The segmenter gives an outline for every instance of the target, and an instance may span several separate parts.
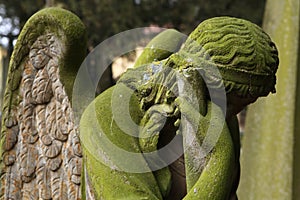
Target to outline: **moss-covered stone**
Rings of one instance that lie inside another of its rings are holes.
[[[79,141],[77,134],[77,128],[74,123],[74,118],[70,102],[72,95],[73,83],[86,51],[86,34],[84,25],[77,16],[66,10],[58,8],[47,8],[38,12],[29,19],[21,31],[16,44],[10,61],[2,114],[1,147],[1,189],[0,196],[4,199],[27,199],[28,195],[32,199],[58,199],[62,198],[71,199],[80,199],[80,181],[81,155]],[[46,112],[46,107],[54,108],[49,115],[50,109]],[[56,176],[60,178],[52,178]]]
[[[221,17],[208,20],[199,25],[189,36],[182,49],[175,53],[165,52],[145,51],[134,69],[130,69],[121,77],[116,86],[99,95],[83,114],[80,132],[86,160],[85,166],[87,170],[92,189],[98,198],[113,199],[153,199],[182,198],[186,200],[203,199],[229,199],[234,197],[239,177],[239,134],[236,116],[230,116],[225,123],[224,108],[217,106],[213,96],[209,97],[208,91],[220,95],[221,90],[226,100],[226,93],[232,93],[241,99],[246,98],[264,96],[274,91],[275,77],[278,63],[277,50],[274,44],[266,33],[256,25],[244,20],[227,17]],[[159,156],[154,159],[147,159],[147,153],[161,154],[157,153],[163,146],[163,140],[169,141],[178,136],[182,140],[177,149],[184,149],[185,171],[187,189],[185,197],[172,196],[172,186],[168,197],[168,187],[173,184],[169,178],[170,173],[156,173],[167,168],[154,168],[166,161]],[[163,37],[163,33],[151,43],[156,45],[163,41],[172,41]],[[131,153],[138,155],[133,163]],[[136,166],[144,172],[134,171]],[[126,170],[120,166],[127,166]]]
[[[186,37],[185,35],[173,29],[168,29],[166,30],[165,30],[159,34],[149,42],[135,63],[134,67],[138,67],[142,65],[151,63],[154,61],[159,61],[164,59],[168,57],[173,53],[177,52],[180,48],[184,41],[185,41]]]
[[[21,74],[16,72],[23,70],[20,69],[20,65],[24,58],[29,53],[29,49],[39,36],[44,34],[51,33],[55,34],[61,41],[65,47],[64,55],[65,59],[61,61],[60,72],[61,79],[71,100],[74,79],[81,64],[81,63],[85,57],[86,51],[86,33],[85,26],[78,17],[69,11],[59,8],[51,7],[53,8],[47,8],[40,11],[33,15],[24,26],[19,36],[13,52],[8,72],[13,73],[13,76],[8,76],[10,80],[8,80],[8,87],[13,90],[18,86]]]
[[[117,88],[113,87],[107,90],[96,98],[94,102],[86,109],[82,117],[80,125],[81,138],[85,156],[85,164],[89,179],[97,200],[98,199],[162,199],[156,180],[143,157],[139,147],[137,138],[124,132],[117,124],[122,122],[115,121],[116,114],[124,113],[125,107],[121,104],[117,104],[115,109],[121,113],[113,113],[111,102],[114,90],[119,90],[117,98],[126,99],[126,94],[132,94],[132,90],[121,84]],[[133,96],[129,106],[134,109],[131,110],[133,118],[136,120],[141,117],[141,112],[139,109],[137,98]],[[126,167],[139,167],[147,169],[148,173],[130,173],[126,172]],[[137,159],[131,160],[130,154],[126,156],[119,155],[119,151],[135,153]],[[127,131],[132,130],[131,134],[138,130],[128,127]],[[124,118],[124,120],[132,120]],[[125,122],[124,124],[130,124]]]

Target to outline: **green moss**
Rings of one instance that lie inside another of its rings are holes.
[[[64,85],[70,100],[72,94],[73,82],[78,69],[84,57],[86,49],[86,34],[84,25],[77,16],[68,11],[58,8],[47,8],[38,12],[31,17],[24,26],[19,36],[12,55],[9,66],[5,95],[4,96],[2,125],[4,121],[11,117],[11,108],[18,106],[18,101],[19,89],[18,91],[24,68],[23,64],[28,58],[30,48],[39,36],[49,33],[55,34],[55,36],[61,40],[65,49],[64,55],[60,55],[64,60],[60,60],[59,67],[61,79]],[[3,124],[3,129],[6,129]]]
[[[278,67],[278,52],[275,45],[267,34],[258,26],[246,20],[230,17],[216,17],[204,21],[190,34],[183,47],[177,54],[184,59],[188,59],[193,67],[204,70],[208,82],[212,79],[216,78],[223,81],[227,92],[234,92],[243,97],[248,95],[255,96],[265,96],[275,91],[275,87],[276,79],[275,74]],[[217,74],[214,69],[218,70]],[[209,87],[214,88],[211,84]]]
[[[234,178],[235,168],[238,163],[237,159],[235,156],[235,149],[230,132],[225,122],[221,109],[209,101],[207,105],[207,109],[208,111],[206,116],[200,118],[197,134],[196,136],[199,142],[201,142],[202,148],[208,148],[202,144],[205,137],[207,143],[209,141],[208,147],[211,144],[213,148],[208,153],[205,158],[205,165],[201,173],[195,171],[194,161],[195,157],[192,149],[191,153],[189,148],[186,148],[185,153],[187,184],[187,189],[188,193],[185,197],[184,200],[197,199],[212,199],[214,200],[227,199],[232,191],[231,191]],[[185,116],[189,116],[188,121],[190,117],[195,118],[199,118],[192,108],[186,108],[187,111],[182,113]]]
[[[125,101],[121,104],[116,103],[118,113],[113,113],[112,108],[113,93],[119,94],[116,98],[121,98],[133,93],[129,89],[120,83],[119,90],[113,87],[107,90],[96,98],[92,104],[86,109],[81,119],[80,126],[80,135],[85,157],[85,163],[92,186],[96,194],[97,199],[162,199],[156,180],[144,159],[139,149],[138,140],[136,137],[127,134],[120,129],[119,125],[120,121],[116,122],[115,115],[119,115],[124,112],[124,105]],[[133,121],[138,121],[141,115],[141,111],[139,111],[138,100],[132,96],[129,107],[138,109],[131,110]],[[149,171],[144,173],[130,173],[123,169],[118,163],[124,164],[129,167],[141,166]],[[118,153],[119,148],[126,152],[130,152],[138,154],[135,160],[131,160],[130,153],[124,155],[128,156],[123,156]],[[131,127],[122,127],[127,128],[136,131]]]
[[[21,99],[20,94],[20,84],[24,70],[24,64],[28,61],[30,49],[38,37],[48,34],[53,34],[62,44],[64,54],[60,56],[59,64],[60,78],[65,88],[69,98],[71,99],[73,84],[77,71],[85,55],[86,49],[86,34],[84,25],[78,17],[70,12],[59,8],[47,8],[38,12],[31,17],[24,26],[19,36],[10,61],[6,89],[4,97],[1,137],[1,153],[2,157],[4,151],[9,151],[13,152],[16,151],[11,149],[15,143],[6,141],[6,136],[17,138],[18,136],[8,132],[4,121],[9,120],[17,124],[16,116],[20,112],[16,109],[20,106],[19,104]],[[1,165],[3,165],[3,157],[1,159]],[[1,166],[1,170],[3,170],[3,166]]]
[[[181,38],[178,33],[173,31],[165,32],[153,39],[137,62],[135,68],[126,72],[115,86],[101,94],[89,107],[84,113],[81,122],[81,137],[86,159],[86,165],[93,186],[98,198],[111,199],[125,198],[130,199],[162,199],[168,188],[169,179],[168,173],[149,172],[145,173],[132,173],[120,168],[120,164],[133,167],[132,163],[149,170],[147,161],[142,154],[157,149],[158,140],[165,132],[161,131],[160,126],[167,127],[161,120],[163,115],[172,120],[180,119],[182,123],[179,131],[182,135],[186,170],[187,194],[184,200],[203,199],[229,199],[236,189],[237,175],[239,171],[239,136],[236,122],[227,124],[221,108],[212,103],[207,96],[207,87],[211,89],[222,89],[222,80],[226,81],[225,88],[226,92],[233,92],[243,97],[251,95],[260,96],[266,95],[273,90],[278,61],[276,48],[268,36],[257,26],[247,21],[228,17],[222,17],[208,20],[202,24],[190,35],[183,48],[173,54],[169,51],[161,50],[165,44],[177,51]],[[134,161],[120,153],[118,148],[130,153],[140,154]],[[182,83],[183,89],[179,86],[178,75],[186,77],[187,82]],[[199,71],[203,73],[206,79],[207,86],[199,75]],[[171,125],[171,134],[175,134],[177,128]],[[177,107],[180,111],[180,117],[174,113]],[[192,128],[196,133],[189,139]],[[151,136],[143,141],[140,136]],[[183,99],[181,93],[189,97]],[[185,90],[172,92],[170,88],[176,90]],[[164,181],[159,175],[166,176]],[[221,76],[216,75],[216,68]],[[156,60],[165,59],[159,62],[153,62]],[[200,111],[195,108],[200,105]],[[129,108],[131,116],[127,115]],[[190,125],[191,129],[184,129]],[[189,143],[186,138],[193,141]],[[198,147],[197,142],[203,146]],[[176,41],[172,44],[174,37]]]
[[[148,43],[143,52],[139,57],[136,62],[134,66],[134,67],[138,67],[142,65],[150,63],[154,61],[159,61],[164,59],[171,55],[173,53],[177,52],[180,48],[186,38],[185,35],[173,29],[167,29],[155,37]]]
[[[27,55],[28,57],[29,49],[39,36],[48,33],[55,34],[61,41],[65,47],[65,51],[63,56],[64,60],[61,60],[59,69],[60,71],[61,80],[65,86],[69,98],[71,98],[72,94],[73,83],[78,70],[85,56],[86,50],[86,32],[85,27],[78,17],[69,11],[59,8],[47,8],[38,12],[31,17],[24,26],[17,40],[11,60],[9,70],[12,75],[11,78],[13,81],[8,83],[9,86],[19,79],[15,76],[21,76],[15,70],[22,71],[22,69],[18,69],[21,63]],[[14,88],[16,86],[10,86]]]

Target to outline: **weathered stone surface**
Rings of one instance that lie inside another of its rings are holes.
[[[167,31],[165,36],[149,44],[158,46],[143,53],[140,61],[143,65],[127,71],[118,82],[118,84],[99,95],[85,111],[81,120],[80,134],[81,144],[79,140],[78,131],[70,101],[74,78],[85,51],[85,35],[84,26],[76,16],[62,9],[51,8],[40,11],[31,18],[25,26],[17,42],[10,65],[7,88],[4,99],[1,139],[2,151],[0,199],[167,199],[183,199],[187,200],[202,199],[234,199],[239,177],[239,135],[236,115],[238,111],[261,96],[265,96],[274,91],[278,61],[278,53],[275,45],[264,31],[253,23],[245,20],[229,17],[212,18],[203,22],[193,31],[180,49],[182,42],[182,35],[175,31]],[[170,141],[176,138],[175,145],[165,152],[160,152]],[[82,144],[85,164],[82,171],[81,143]],[[168,156],[175,153],[177,157],[169,163]],[[158,49],[160,44],[167,44],[167,49]],[[173,173],[181,174],[177,181]],[[177,188],[181,196],[176,195]]]
[[[81,174],[77,172],[81,167],[82,154],[73,150],[78,148],[79,139],[77,126],[75,122],[70,100],[74,76],[84,56],[85,46],[85,28],[79,19],[74,15],[66,10],[55,8],[50,8],[40,11],[30,18],[21,32],[17,42],[10,62],[6,92],[4,98],[1,137],[1,186],[0,199],[14,199],[18,200],[27,199],[71,199],[76,200],[81,199],[80,180]]]
[[[261,28],[246,20],[228,17],[220,17],[206,20],[199,25],[189,36],[181,49],[174,53],[167,51],[155,51],[155,46],[157,41],[171,42],[170,38],[177,37],[176,41],[181,45],[177,32],[167,32],[166,38],[158,36],[150,45],[150,50],[146,49],[139,62],[144,65],[133,68],[124,73],[115,86],[100,94],[88,107],[83,114],[80,125],[80,131],[85,163],[84,169],[87,182],[87,194],[89,198],[104,199],[183,199],[187,200],[202,199],[234,199],[239,177],[239,149],[240,145],[237,120],[234,111],[227,109],[225,105],[237,107],[238,111],[261,96],[265,96],[274,91],[274,87],[276,80],[275,74],[278,66],[278,53],[275,45]],[[170,163],[168,159],[173,154],[180,154],[174,161],[183,162],[177,160],[184,152],[184,165],[181,169],[180,173],[185,175],[175,179],[174,173],[178,173],[175,166],[183,166]],[[159,151],[173,141],[176,137],[176,146],[163,153]],[[175,50],[177,45],[169,45]],[[177,185],[187,185],[184,188]]]

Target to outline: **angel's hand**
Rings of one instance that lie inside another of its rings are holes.
[[[151,150],[156,150],[156,145],[158,141],[160,131],[162,130],[165,125],[168,116],[172,114],[174,111],[174,106],[167,104],[158,104],[160,105],[155,105],[153,106],[147,111],[142,120],[141,127],[142,127],[140,133],[139,138],[140,136],[140,144],[143,150],[147,149],[147,151]]]
[[[191,103],[190,102],[186,97],[185,97],[180,96],[176,98],[174,104],[175,104],[175,108],[174,115],[178,117],[178,120],[173,124],[177,127],[179,127],[182,122],[182,119],[184,119],[191,123],[195,127],[198,125],[201,117],[201,115],[199,111],[199,107],[198,107]]]

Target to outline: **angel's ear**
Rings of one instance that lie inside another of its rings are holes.
[[[10,62],[7,86],[4,98],[1,138],[1,186],[0,199],[81,199],[80,182],[82,157],[80,147],[77,126],[75,122],[73,112],[70,101],[73,82],[78,69],[84,57],[86,40],[85,28],[80,19],[68,11],[57,8],[49,8],[40,11],[30,18],[21,32],[17,42]]]

